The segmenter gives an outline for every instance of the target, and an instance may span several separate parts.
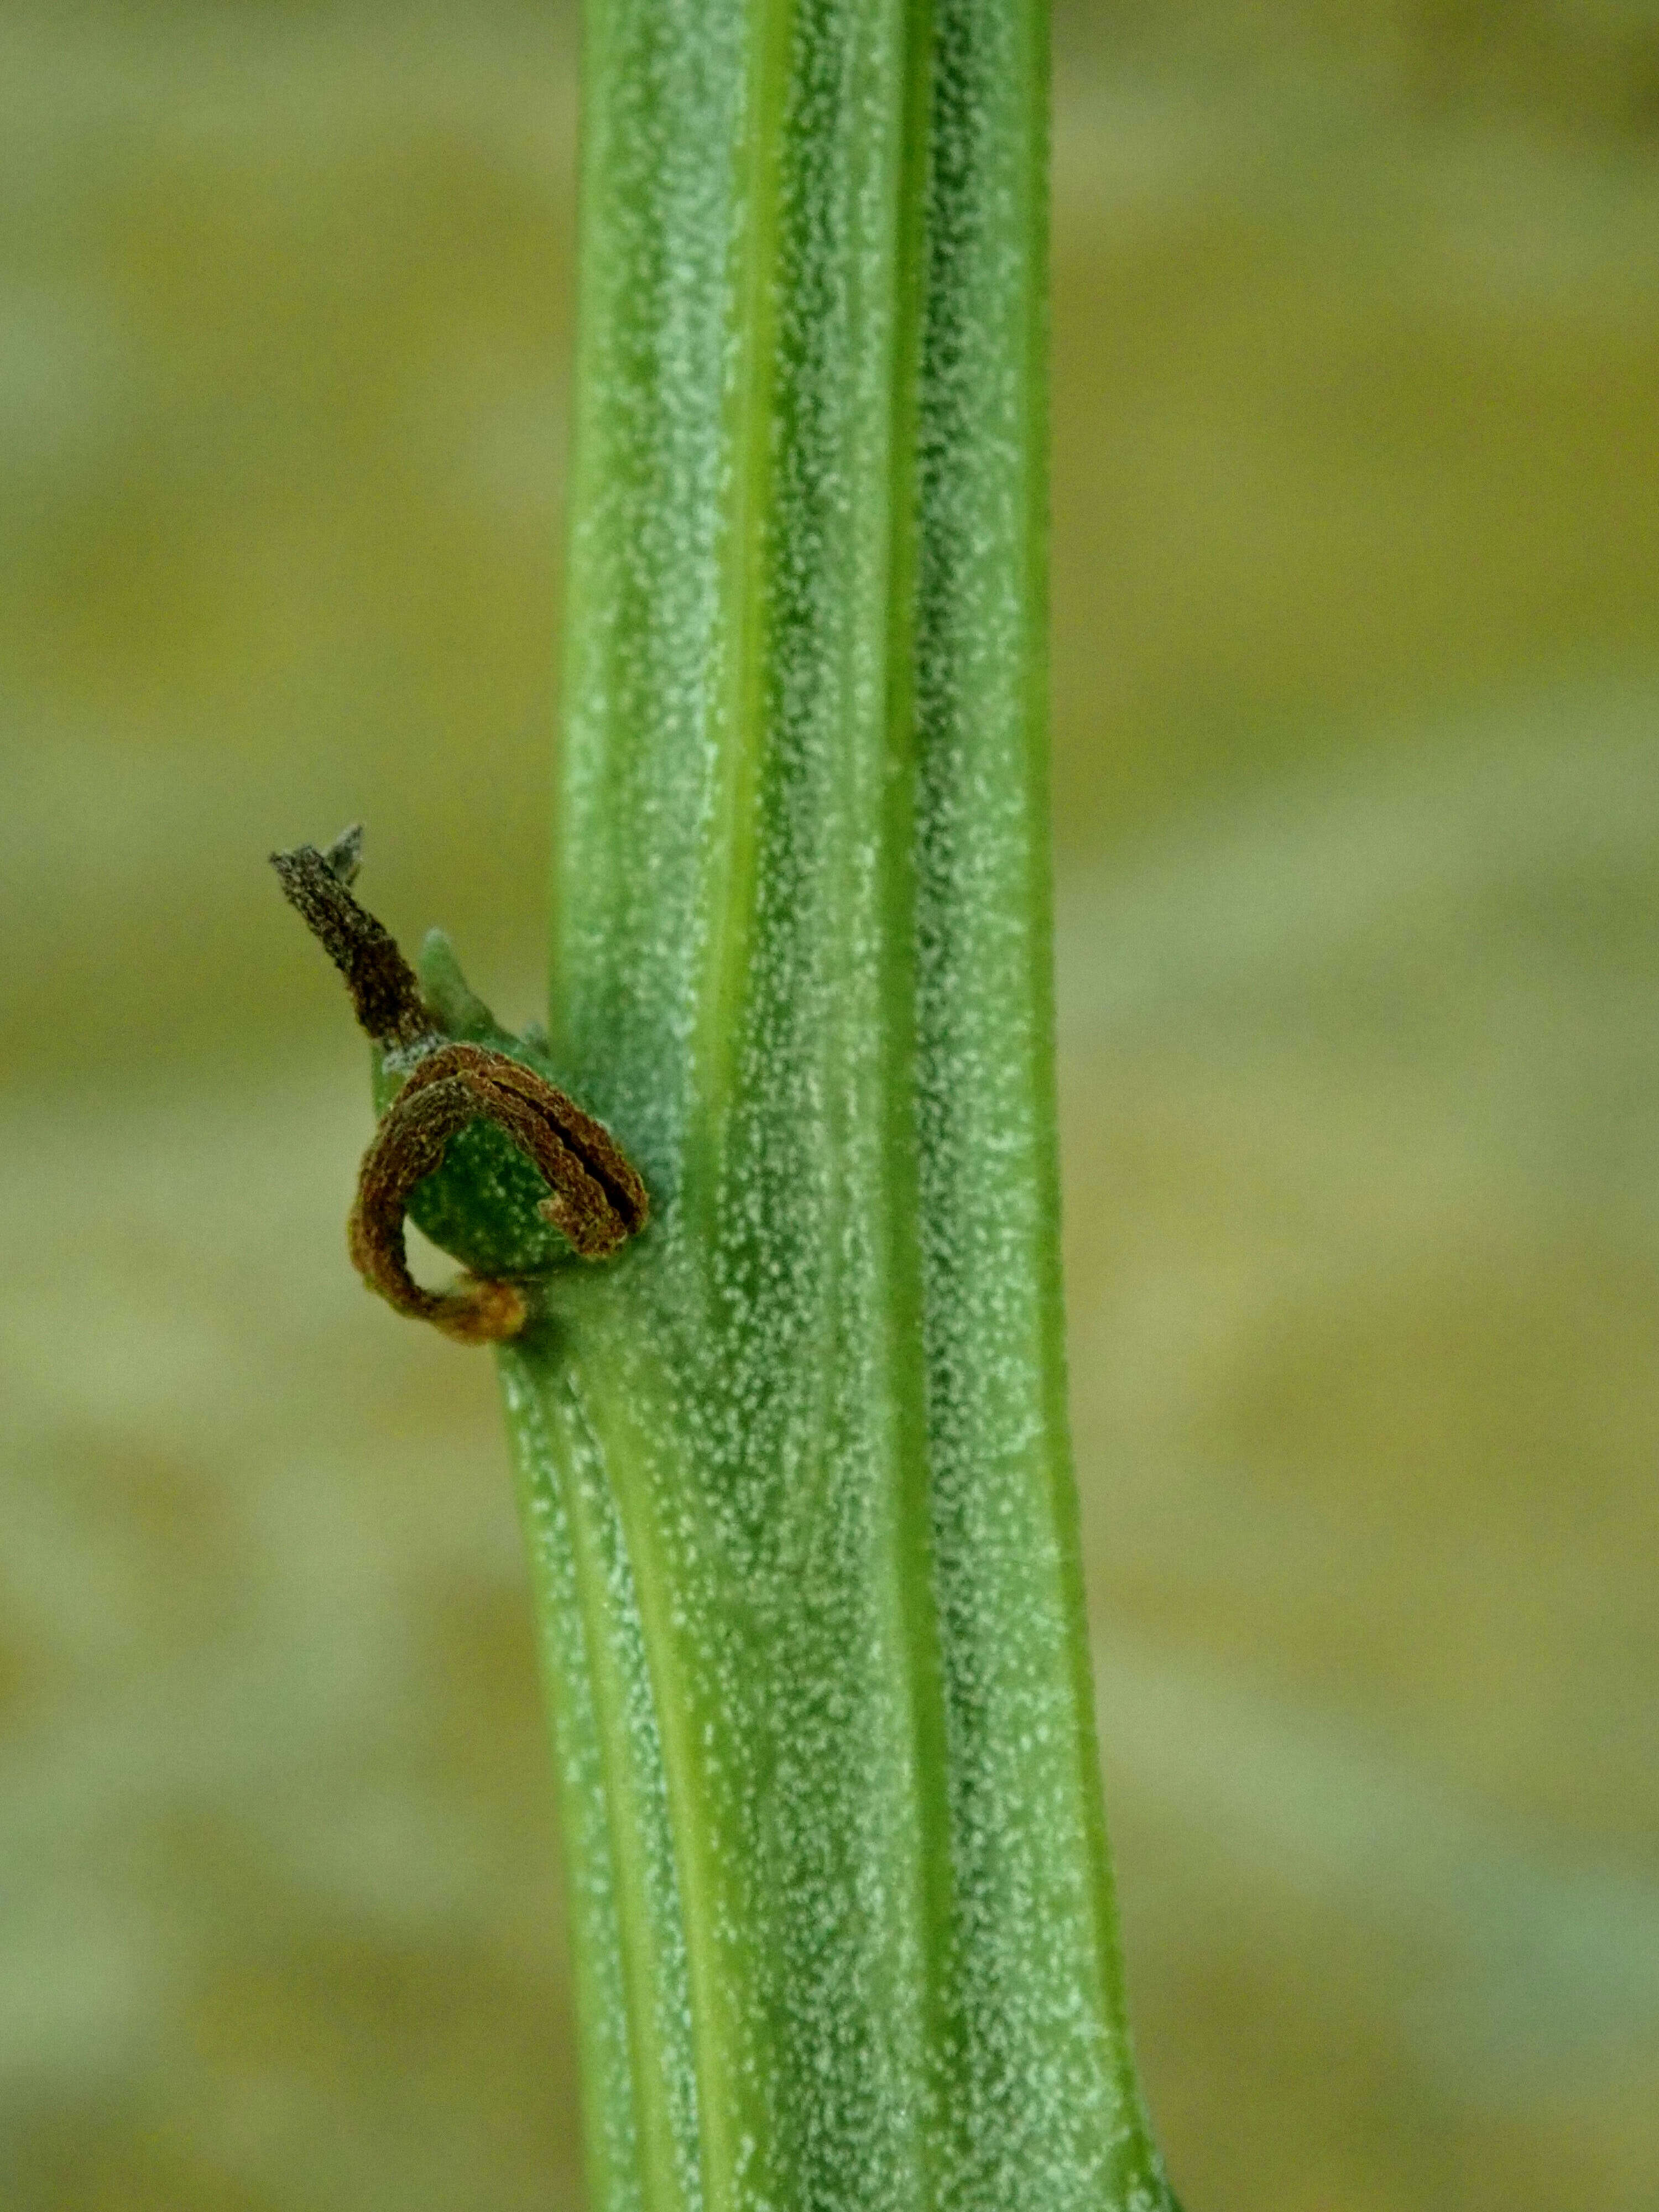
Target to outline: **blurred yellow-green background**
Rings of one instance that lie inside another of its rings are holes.
[[[1057,21],[1054,240],[1056,783],[1063,1100],[1074,1397],[1107,1764],[1144,2072],[1188,2212],[1650,2212],[1659,2204],[1659,6],[1655,0],[1073,0]],[[443,921],[482,988],[521,1020],[538,998],[570,320],[574,24],[562,3],[277,4],[277,0],[11,0],[0,21],[0,895],[4,1036],[0,1072],[0,2200],[13,2212],[534,2212],[581,2201],[556,1842],[521,1573],[487,1362],[392,1320],[349,1274],[339,1227],[368,1115],[361,1057],[332,978],[276,897],[266,850],[368,819],[372,900],[407,937]]]

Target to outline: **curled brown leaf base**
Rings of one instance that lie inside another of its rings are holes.
[[[413,971],[389,933],[350,893],[362,858],[362,829],[355,823],[325,851],[309,844],[270,855],[284,893],[345,978],[360,1024],[394,1064],[411,1068],[362,1162],[348,1235],[352,1260],[367,1283],[404,1315],[425,1320],[464,1342],[498,1341],[519,1333],[529,1315],[527,1296],[517,1284],[467,1276],[441,1294],[422,1290],[409,1273],[404,1231],[408,1200],[416,1185],[441,1165],[449,1140],[471,1121],[483,1119],[500,1127],[541,1172],[550,1189],[539,1209],[586,1260],[606,1258],[646,1223],[649,1206],[640,1177],[606,1129],[535,1071],[497,1051],[469,1042],[445,1042]]]
[[[405,1257],[404,1218],[414,1186],[441,1166],[449,1140],[472,1120],[487,1120],[503,1130],[542,1174],[550,1188],[538,1210],[586,1260],[607,1258],[647,1222],[649,1204],[640,1177],[606,1129],[551,1084],[517,1060],[479,1045],[457,1042],[442,1046],[419,1061],[387,1112],[362,1164],[348,1236],[352,1261],[368,1284],[401,1313],[427,1321],[462,1342],[498,1341],[519,1333],[529,1314],[525,1293],[517,1285],[466,1277],[444,1292],[430,1292],[413,1280]]]

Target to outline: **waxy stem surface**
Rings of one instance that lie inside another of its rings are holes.
[[[586,28],[580,331],[553,1057],[644,1173],[653,1220],[614,1261],[556,1273],[526,1332],[500,1349],[560,1758],[594,2212],[1116,2212],[1169,2203],[1127,2053],[1097,1765],[1066,1422],[1051,1064],[1043,714],[1044,29],[1030,0],[593,0]]]

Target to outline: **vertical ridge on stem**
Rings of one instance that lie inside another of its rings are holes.
[[[556,1735],[575,1988],[583,2026],[583,2100],[588,2172],[596,2212],[701,2212],[701,2161],[680,1905],[649,1676],[641,1650],[639,1614],[607,1475],[568,1385],[550,1382],[532,1342],[502,1348],[497,1358],[515,1457],[520,1510],[538,1613],[539,1658]]]
[[[1046,724],[1046,35],[1038,8],[936,0],[921,407],[916,710],[919,738],[917,985],[930,1484],[946,1704],[953,1887],[947,2106],[951,2204],[1084,2212],[1103,2203],[1153,2209],[1167,2200],[1130,2057],[1095,1748],[1066,1401],[1053,1077]]]

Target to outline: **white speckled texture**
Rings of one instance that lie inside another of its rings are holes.
[[[596,2203],[729,2212],[1124,2212],[1166,2202],[1127,2057],[1093,1744],[1064,1401],[1055,1231],[1043,723],[1043,43],[1037,10],[1016,0],[951,0],[931,16],[870,0],[734,9],[624,0],[590,24],[562,866],[552,1030],[559,1062],[637,1158],[653,1186],[654,1226],[614,1270],[558,1284],[546,1330],[503,1357],[558,1710],[590,2033],[589,2112]]]

